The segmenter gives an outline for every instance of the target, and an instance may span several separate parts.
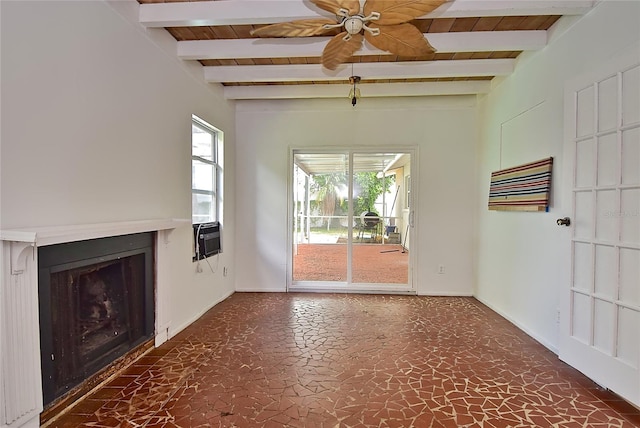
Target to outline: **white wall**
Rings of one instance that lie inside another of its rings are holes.
[[[379,99],[363,98],[354,110],[347,100],[245,101],[237,103],[237,157],[239,167],[236,171],[237,197],[236,211],[238,228],[236,236],[238,257],[237,290],[284,291],[286,287],[287,245],[287,190],[290,148],[364,147],[368,146],[392,149],[396,147],[418,147],[418,171],[412,171],[414,191],[419,198],[418,214],[416,218],[417,236],[410,249],[417,255],[416,271],[419,294],[471,295],[473,285],[472,266],[474,187],[477,134],[475,97],[435,97],[427,99]],[[447,273],[441,276],[436,273],[438,264],[447,265]],[[366,83],[361,88],[366,95]]]
[[[500,82],[480,103],[480,125],[479,168],[477,179],[478,199],[477,285],[476,294],[478,298],[511,320],[551,349],[557,351],[558,341],[557,313],[560,295],[567,290],[567,284],[561,280],[569,277],[570,259],[568,240],[569,228],[560,228],[555,224],[556,219],[571,214],[571,202],[563,199],[563,134],[564,82],[587,71],[640,40],[640,2],[632,1],[615,2],[608,1],[601,3],[587,15],[571,26],[572,21],[562,21],[558,23],[547,47],[537,53],[523,56],[512,75]],[[554,156],[551,209],[546,213],[488,212],[487,205],[490,175],[492,171],[544,158]]]
[[[226,150],[225,252],[220,256],[220,268],[214,276],[204,264],[204,273],[196,274],[191,252],[192,238],[189,223],[171,233],[169,249],[173,264],[164,268],[171,277],[172,289],[165,303],[171,315],[171,334],[182,328],[219,300],[234,291],[234,248],[233,181],[235,118],[234,105],[225,101],[220,88],[203,83],[201,70],[182,63],[175,57],[175,40],[163,30],[144,30],[137,22],[138,3],[132,0],[109,3],[92,1],[1,2],[2,126],[1,130],[0,225],[3,229],[125,221],[161,218],[191,219],[190,174],[191,115],[196,114],[225,132]],[[226,279],[221,273],[224,265],[229,266],[230,274]]]

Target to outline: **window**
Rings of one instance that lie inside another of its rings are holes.
[[[222,158],[221,154],[222,148],[222,132],[197,117],[193,115],[192,120],[192,220],[193,224],[217,221],[221,221]]]

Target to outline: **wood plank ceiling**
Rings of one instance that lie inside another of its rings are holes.
[[[219,0],[209,1],[161,0],[138,0],[140,4],[140,23],[147,28],[165,28],[177,41],[177,56],[186,61],[200,61],[205,81],[224,85],[226,97],[232,99],[275,98],[346,97],[349,91],[349,75],[361,76],[360,88],[363,96],[412,96],[486,93],[489,89],[491,79],[511,73],[521,52],[541,49],[546,46],[549,29],[564,15],[582,16],[592,8],[594,1],[572,0],[451,0],[430,14],[410,22],[421,30],[438,52],[427,56],[403,58],[380,51],[366,43],[347,63],[332,72],[319,65],[322,50],[333,33],[323,37],[258,39],[251,36],[251,30],[265,24],[331,16],[311,3],[301,0]]]

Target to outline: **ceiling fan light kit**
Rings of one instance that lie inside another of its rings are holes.
[[[320,35],[336,28],[343,28],[344,31],[333,37],[324,48],[321,59],[322,65],[329,70],[335,70],[339,65],[348,61],[362,46],[364,40],[381,50],[403,57],[423,56],[433,53],[435,50],[420,31],[408,21],[426,15],[447,1],[445,0],[367,0],[361,5],[359,0],[310,0],[318,7],[335,15],[335,21],[325,18],[300,20],[269,25],[252,30],[252,34],[261,37],[306,37]]]

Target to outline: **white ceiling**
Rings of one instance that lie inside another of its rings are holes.
[[[390,55],[366,44],[354,57],[355,64],[344,64],[334,71],[330,71],[315,63],[299,64],[294,60],[319,56],[330,37],[259,39],[246,37],[178,41],[176,56],[186,61],[223,60],[244,65],[258,58],[289,59],[290,64],[203,66],[203,79],[209,83],[225,83],[225,96],[230,99],[320,98],[346,97],[349,91],[348,77],[353,74],[362,76],[363,82],[360,86],[363,97],[413,96],[487,93],[490,87],[490,78],[513,73],[517,58],[452,59],[445,60],[389,62],[368,62],[367,58]],[[170,2],[141,4],[139,18],[141,24],[148,28],[247,26],[330,16],[309,2],[300,0],[223,0],[219,1]],[[594,6],[594,0],[454,0],[446,3],[430,14],[421,18],[437,21],[441,19],[482,17],[508,17],[556,15],[582,16]],[[519,31],[430,32],[424,34],[439,53],[536,51],[545,48],[549,30],[523,30]],[[366,80],[392,79],[387,83],[367,83]],[[430,79],[425,82],[407,82],[403,79]]]

